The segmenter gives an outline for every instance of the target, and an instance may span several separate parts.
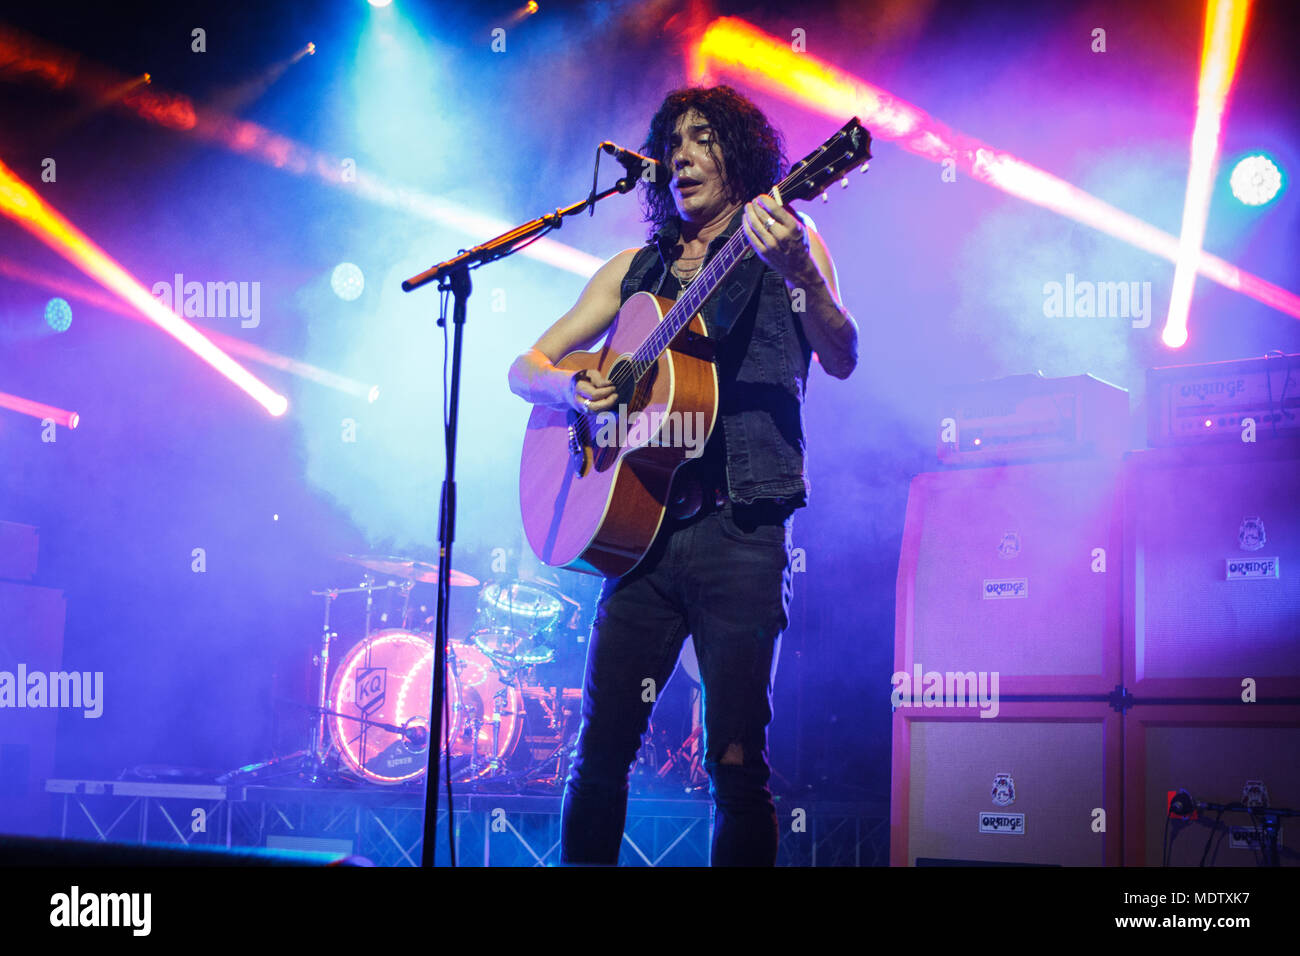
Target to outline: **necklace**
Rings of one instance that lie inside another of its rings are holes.
[[[689,284],[701,270],[702,266],[698,266],[690,272],[684,275],[679,271],[675,262],[669,267],[672,273],[683,287]]]

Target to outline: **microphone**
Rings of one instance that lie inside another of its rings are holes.
[[[600,148],[617,159],[630,174],[639,178],[647,168],[652,170],[652,179],[657,176],[664,166],[660,162],[619,146],[613,142],[604,141]]]
[[[405,747],[409,751],[415,753],[422,753],[429,747],[431,734],[428,727],[416,722],[414,717],[401,728],[396,729],[401,733]]]

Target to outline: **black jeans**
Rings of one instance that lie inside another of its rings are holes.
[[[767,727],[772,718],[771,691],[776,640],[787,625],[791,586],[790,508],[765,504],[746,506],[727,504],[684,522],[668,520],[643,563],[624,577],[605,581],[587,653],[581,730],[563,801],[561,837],[561,863],[616,865],[625,823],[631,769],[657,697],[671,676],[687,633],[693,636],[704,694],[705,765],[716,810],[711,856],[712,865],[773,866],[777,855],[777,820],[768,785]]]

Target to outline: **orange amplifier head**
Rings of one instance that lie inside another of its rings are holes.
[[[1046,379],[1041,373],[1015,376],[948,388],[942,398],[938,420],[938,461],[948,465],[990,464],[1086,457],[1119,458],[1129,447],[1130,420],[1128,391],[1090,375]]]
[[[1153,447],[1219,442],[1244,442],[1300,436],[1300,355],[1276,352],[1263,357],[1203,364],[1152,368],[1147,371],[1148,443]]]

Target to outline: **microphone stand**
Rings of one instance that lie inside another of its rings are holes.
[[[463,326],[465,322],[467,301],[472,291],[469,269],[509,256],[525,243],[561,226],[565,217],[574,215],[615,193],[624,194],[635,188],[636,179],[629,170],[614,186],[600,193],[593,191],[586,199],[542,216],[434,266],[402,282],[403,291],[410,292],[436,280],[441,291],[451,291],[454,298],[452,315],[453,333],[450,394],[445,431],[445,477],[441,488],[439,530],[439,550],[434,661],[441,664],[434,668],[430,706],[430,729],[441,747],[446,672],[448,607],[456,506],[455,457],[458,419]],[[433,867],[436,847],[436,815],[440,777],[438,750],[431,747],[426,791],[421,867]],[[455,856],[451,801],[449,794],[448,809],[449,848],[453,867]]]

